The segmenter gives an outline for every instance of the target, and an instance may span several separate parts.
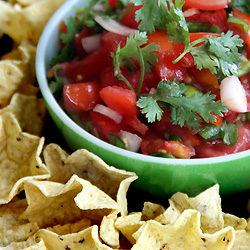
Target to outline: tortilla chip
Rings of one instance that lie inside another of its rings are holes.
[[[75,174],[84,179],[90,181],[94,185],[100,189],[112,198],[115,199],[117,198],[117,202],[122,215],[127,215],[127,205],[126,194],[130,184],[133,181],[138,178],[135,173],[129,172],[122,170],[117,169],[106,164],[102,159],[90,152],[84,149],[80,149],[69,155],[56,144],[50,144],[45,148],[44,153],[45,164],[51,172],[51,176],[50,181],[56,181],[62,183],[67,182],[72,175]]]
[[[4,1],[0,1],[0,8],[1,12],[0,19],[0,34],[3,33],[4,25],[12,18],[14,11],[12,5]]]
[[[225,213],[223,213],[224,225],[224,227],[228,226],[232,226],[235,230],[239,230],[246,229],[247,225],[247,223],[246,219],[242,218],[240,218],[231,214]]]
[[[18,44],[25,40],[28,40],[35,44],[37,44],[39,40],[41,34],[46,24],[55,11],[66,1],[64,0],[53,0],[55,1],[47,0],[41,0],[36,2],[24,8],[17,4],[16,3],[8,15],[8,16],[3,19],[2,29],[4,33],[8,35]]]
[[[33,237],[31,237],[26,241],[18,242],[14,242],[9,245],[5,247],[1,247],[1,250],[48,250],[45,245],[43,241],[39,241],[38,244]]]
[[[88,250],[95,250],[99,249],[96,246],[94,241],[92,237],[92,232],[93,228],[99,228],[95,225],[93,226],[76,233],[64,235],[59,235],[48,230],[43,229],[38,231],[36,234],[36,238],[38,238],[42,240],[45,244],[46,248],[49,250],[63,250],[67,249],[76,250],[83,250],[81,249]]]
[[[13,114],[6,112],[0,116],[0,167],[1,171],[0,194],[0,204],[4,204],[9,202],[16,195],[23,190],[23,184],[26,180],[31,179],[43,179],[49,177],[49,173],[47,169],[43,164],[40,158],[40,154],[44,143],[44,138],[41,138],[22,132],[20,127],[18,123]]]
[[[5,205],[0,205],[0,233],[7,229],[8,228],[21,225],[26,223],[29,221],[27,220],[20,220],[19,217],[25,210],[27,207],[27,203],[25,199],[21,200],[9,203]]]
[[[117,210],[113,210],[109,215],[103,217],[100,227],[100,237],[105,243],[113,248],[119,248],[119,232],[115,227],[115,221],[117,218],[118,211]]]
[[[28,223],[26,224],[25,224],[8,228],[0,233],[0,247],[4,247],[14,242],[19,242],[27,240],[30,236],[34,234],[39,229],[36,223]]]
[[[59,183],[47,181],[36,181],[30,180],[25,183],[25,191],[28,203],[28,207],[24,213],[19,217],[33,222],[37,222],[40,228],[52,226],[59,224],[64,225],[62,224],[70,223],[83,218],[88,218],[100,221],[104,216],[109,214],[111,210],[115,209],[118,210],[119,208],[116,202],[103,192],[89,182],[74,175],[65,185]]]
[[[63,225],[57,225],[53,227],[49,227],[45,229],[48,230],[60,235],[64,235],[69,234],[76,233],[85,229],[93,225],[91,220],[87,218],[86,218],[81,219],[81,220],[74,223],[70,223]]]
[[[0,61],[0,89],[1,87],[0,96],[0,108],[2,108],[6,106],[9,102],[12,96],[18,88],[21,83],[24,76],[23,72],[13,63],[11,61],[3,60],[4,61]]]
[[[115,223],[115,226],[127,239],[129,241],[133,244],[136,242],[133,236],[133,235],[141,226],[145,224],[145,223],[146,222],[142,221],[141,222],[142,214],[141,212],[135,212],[137,213],[132,213],[126,216],[122,216],[117,219]]]
[[[39,99],[35,96],[28,96],[17,93],[15,94],[14,94],[9,105],[4,108],[5,109],[0,110],[0,115],[4,113],[5,112],[10,112],[14,114],[20,125],[23,132],[26,132],[33,135],[38,135],[38,136],[42,135],[43,130],[45,122],[46,110],[45,104],[43,100],[44,99]]]
[[[204,232],[214,232],[224,227],[224,223],[221,206],[221,199],[219,193],[219,185],[217,184],[210,188],[209,188],[200,194],[193,198],[190,198],[186,195],[181,193],[177,193],[172,196],[171,199],[174,204],[178,208],[180,212],[184,211],[186,209],[195,209],[201,213],[201,227]]]
[[[146,221],[147,220],[154,219],[158,216],[159,216],[164,213],[165,209],[162,205],[150,202],[144,202],[142,213],[142,220]]]
[[[230,250],[233,244],[235,236],[234,229],[230,227],[225,228],[213,234],[203,234],[200,228],[200,214],[198,211],[189,209],[184,211],[174,224],[170,225],[162,225],[154,220],[147,221],[136,244],[132,248],[132,250],[151,249],[149,250],[170,249],[178,250],[189,249],[212,250]]]

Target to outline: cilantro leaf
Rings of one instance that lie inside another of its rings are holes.
[[[138,61],[141,71],[141,75],[138,89],[137,91],[139,96],[144,78],[145,71],[150,72],[152,66],[156,65],[157,61],[158,54],[152,53],[157,51],[159,46],[152,43],[146,45],[147,41],[147,36],[145,32],[137,32],[134,34],[132,33],[127,39],[126,45],[122,49],[119,45],[115,53],[110,53],[113,59],[114,71],[116,77],[121,80],[124,80],[127,85],[129,86],[131,90],[131,85],[127,82],[125,78],[121,73],[120,67],[123,68],[126,64],[131,71],[135,70],[136,67],[132,59]]]
[[[238,135],[238,125],[233,123],[228,123],[225,121],[224,121],[221,126],[220,129],[221,129],[220,133],[223,140],[224,144],[226,144],[230,146],[232,146],[236,144],[238,140],[239,136]]]
[[[189,41],[189,33],[188,28],[182,9],[184,2],[183,0],[177,0],[174,5],[173,0],[160,0],[156,1],[148,0],[131,0],[136,6],[143,5],[143,7],[136,12],[136,16],[135,20],[138,22],[141,21],[138,27],[140,31],[145,31],[151,33],[157,29],[159,30],[163,30],[167,31],[168,36],[170,40],[179,43],[183,43],[186,45]]]
[[[226,33],[221,33],[220,37],[213,36],[201,38],[192,42],[186,46],[184,51],[173,63],[178,62],[186,53],[190,52],[193,56],[194,60],[194,64],[196,65],[198,69],[209,69],[212,73],[216,73],[220,72],[225,76],[238,75],[238,65],[241,61],[240,54],[238,51],[238,47],[243,47],[243,40],[237,35],[233,35],[233,31],[229,31]]]
[[[186,96],[185,93],[188,89],[186,85],[175,80],[174,82],[168,81],[167,83],[163,81],[158,84],[157,89],[157,93],[148,95],[140,98],[137,103],[137,106],[142,109],[141,113],[145,113],[147,118],[148,118],[148,122],[155,122],[156,120],[160,121],[162,116],[160,105],[170,109],[170,121],[175,125],[184,126],[185,122],[189,128],[197,129],[201,126],[199,123],[202,117],[205,122],[212,122],[216,120],[215,114],[223,116],[222,112],[226,112],[227,111],[226,107],[222,105],[221,101],[214,101],[216,96],[209,93],[204,94],[200,93],[195,93],[195,95],[191,97]]]

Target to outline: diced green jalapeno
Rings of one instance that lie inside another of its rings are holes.
[[[85,130],[88,132],[90,132],[91,126],[91,122],[87,122],[83,121],[83,119],[76,113],[71,113],[73,114],[69,114],[69,116],[74,122],[80,126]]]
[[[157,153],[152,153],[149,155],[153,156],[165,158],[174,158],[172,159],[176,158],[170,153],[166,153],[161,152]]]
[[[201,93],[201,91],[197,89],[197,88],[193,86],[187,85],[188,89],[186,90],[185,95],[191,98],[192,97],[197,93],[197,94],[200,93]]]
[[[220,128],[219,128],[214,124],[208,124],[207,126],[199,131],[198,134],[204,138],[206,140],[217,138],[220,138]]]
[[[170,137],[169,140],[178,141],[181,143],[183,143],[181,139],[179,139],[181,138],[176,135],[174,135]]]
[[[110,144],[111,144],[120,148],[125,149],[126,147],[125,143],[119,136],[111,134],[109,134],[108,137]]]

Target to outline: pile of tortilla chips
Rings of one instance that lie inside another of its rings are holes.
[[[16,0],[4,1],[0,0],[0,34],[6,34],[14,40],[13,50],[1,57],[0,64],[0,215],[0,249],[17,250],[17,249],[56,250],[96,249],[101,250],[122,249],[177,250],[181,249],[202,250],[250,250],[250,223],[244,219],[222,212],[218,184],[212,187],[195,197],[190,197],[182,193],[176,193],[169,200],[169,207],[166,208],[159,204],[145,202],[141,212],[128,213],[126,194],[131,183],[138,178],[136,174],[116,169],[104,163],[101,159],[84,149],[78,150],[70,155],[58,145],[54,144],[46,145],[43,136],[43,127],[45,122],[46,110],[43,100],[37,97],[39,90],[36,84],[35,71],[34,66],[35,62],[36,44],[47,21],[53,13],[65,0]]]

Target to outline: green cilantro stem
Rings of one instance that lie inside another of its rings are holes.
[[[138,96],[140,96],[141,91],[144,79],[145,73],[145,66],[143,58],[142,52],[140,48],[137,48],[137,49],[139,56],[139,63],[141,71],[141,74],[139,83],[136,94]]]
[[[180,61],[186,54],[191,52],[191,50],[195,45],[199,44],[208,40],[208,38],[204,37],[205,38],[200,38],[188,44],[185,48],[182,54],[176,58],[173,62],[174,64]]]

